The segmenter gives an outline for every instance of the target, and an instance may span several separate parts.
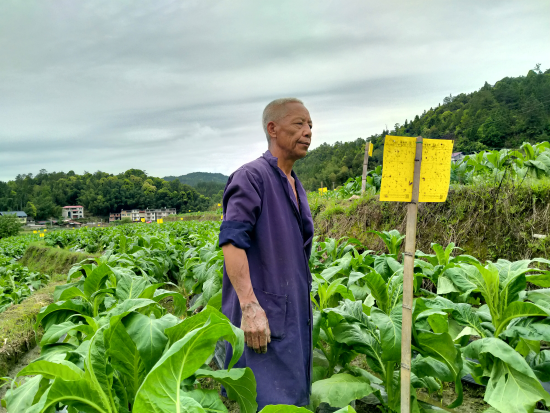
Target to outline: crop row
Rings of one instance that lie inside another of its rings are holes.
[[[25,250],[30,243],[37,240],[37,236],[29,235],[0,239],[0,314],[13,304],[17,304],[29,296],[35,291],[48,283],[50,276],[35,271],[31,271],[26,267],[22,266],[15,261],[21,258]]]
[[[140,225],[62,231],[46,235],[45,243],[78,250],[92,244],[102,253],[99,258],[86,260],[70,269],[68,283],[55,289],[56,302],[41,310],[35,326],[44,328],[41,356],[19,374],[35,376],[17,388],[14,383],[5,400],[9,412],[36,412],[68,406],[70,411],[101,412],[213,410],[227,411],[216,391],[202,387],[204,377],[219,381],[244,412],[256,412],[254,377],[250,369],[212,370],[209,366],[217,340],[227,340],[234,348],[233,364],[243,351],[242,331],[234,326],[220,313],[223,254],[217,244],[219,223],[186,221],[157,225]],[[550,341],[550,276],[545,259],[480,263],[476,258],[460,254],[453,244],[446,246],[432,244],[433,253],[416,252],[414,276],[413,347],[415,355],[411,366],[412,388],[438,392],[447,381],[454,385],[457,398],[448,408],[462,404],[462,378],[467,375],[486,387],[485,401],[501,412],[532,411],[537,403],[550,404],[550,397],[540,382],[550,380],[550,351],[541,349],[541,341]],[[313,336],[314,347],[311,410],[324,403],[338,408],[372,393],[390,412],[399,410],[399,377],[401,342],[401,315],[403,264],[399,250],[404,237],[395,231],[377,233],[387,245],[388,253],[378,254],[364,250],[356,239],[314,241],[310,264],[313,280],[311,299],[314,307]],[[172,315],[160,303],[166,299],[172,300]],[[297,408],[277,406],[264,408],[291,412]],[[362,369],[352,362],[360,357],[367,361]],[[413,407],[421,410],[413,390]]]

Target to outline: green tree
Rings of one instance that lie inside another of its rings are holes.
[[[30,217],[36,217],[37,213],[37,209],[35,205],[30,201],[28,201],[24,209],[22,210]]]
[[[8,214],[0,216],[0,239],[3,238],[13,236],[18,234],[21,228],[21,224],[18,220],[15,214]]]

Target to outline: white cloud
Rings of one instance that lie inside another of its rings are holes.
[[[306,102],[314,121],[313,145],[369,136],[437,105],[449,93],[469,92],[507,76],[525,75],[537,62],[549,68],[550,44],[546,39],[550,3],[538,1],[467,1],[457,2],[417,1],[284,1],[270,2],[218,0],[197,1],[151,0],[142,2],[99,0],[80,2],[57,0],[26,2],[10,1],[0,2],[0,180],[13,179],[17,174],[45,170],[121,172],[130,168],[140,168],[155,176],[178,175],[194,171],[231,172],[241,164],[260,155],[266,146],[260,123],[262,108],[272,99],[283,96],[298,96]]]

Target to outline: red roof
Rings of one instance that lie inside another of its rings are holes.
[[[78,206],[78,205],[76,206],[65,206],[61,208],[83,208],[83,206]]]

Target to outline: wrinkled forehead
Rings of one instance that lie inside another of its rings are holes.
[[[300,118],[306,121],[311,121],[311,117],[308,110],[303,104],[296,102],[290,102],[285,105],[284,113],[283,118]]]

